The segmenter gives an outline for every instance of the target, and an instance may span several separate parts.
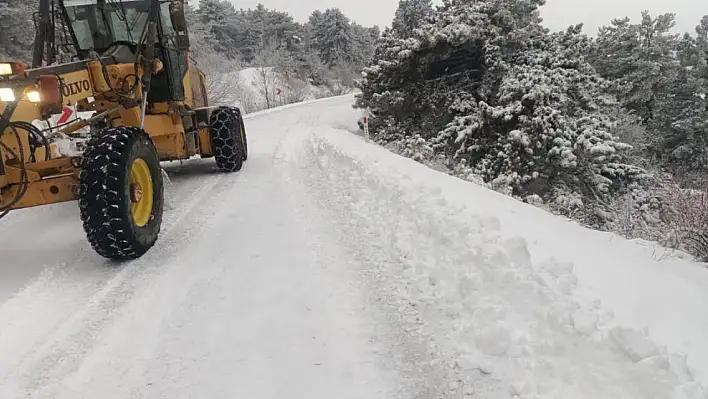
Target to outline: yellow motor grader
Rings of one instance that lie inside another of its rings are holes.
[[[213,157],[221,172],[237,172],[249,156],[245,128],[240,109],[229,106],[209,107],[204,74],[191,63],[184,0],[40,0],[39,11],[34,14],[36,34],[32,66],[20,62],[0,61],[0,218],[13,210],[77,200],[86,236],[93,249],[103,257],[119,260],[135,259],[146,253],[158,239],[163,216],[163,174],[160,161],[184,160],[194,157]]]

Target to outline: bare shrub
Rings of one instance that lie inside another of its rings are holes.
[[[314,94],[315,99],[320,99],[330,97],[332,96],[332,93],[328,91],[316,91]]]
[[[336,65],[327,75],[327,86],[330,92],[335,96],[345,94],[353,88],[356,74],[352,67],[345,65]]]
[[[677,242],[678,246],[695,256],[702,262],[708,262],[708,189],[706,185],[708,179],[702,177],[702,183],[695,188],[686,187],[679,179],[678,184],[671,184],[665,188],[664,201],[667,205],[664,216],[665,220]]]
[[[612,230],[626,238],[635,238],[642,227],[640,222],[641,218],[637,209],[635,200],[630,195],[625,195],[618,199],[615,203],[616,216],[615,223]]]
[[[193,50],[191,53],[191,60],[205,75],[205,88],[211,105],[232,105],[238,102],[240,93],[240,76],[239,72],[243,66],[236,53],[226,54],[221,54],[208,45],[203,36],[197,32],[194,36],[194,41]]]
[[[233,105],[241,100],[240,79],[238,69],[232,72],[216,73],[207,74],[205,83],[207,92],[211,105]]]
[[[278,77],[274,68],[262,64],[256,67],[258,76],[255,83],[257,88],[265,103],[265,107],[269,109],[274,107],[277,105],[276,92],[276,88]]]
[[[613,210],[610,220],[607,224],[608,230],[612,231],[630,239],[640,238],[646,240],[654,241],[675,247],[675,243],[668,241],[666,233],[667,227],[664,217],[667,208],[665,200],[666,194],[666,189],[670,184],[670,178],[661,174],[649,174],[641,184],[637,182],[630,184],[626,192],[613,199],[611,206]]]
[[[306,100],[309,93],[308,86],[305,82],[297,79],[290,79],[283,85],[285,88],[283,93],[285,104],[290,104],[300,102]]]
[[[250,113],[260,111],[265,109],[264,103],[260,97],[247,83],[243,82],[239,82],[238,91],[238,99],[237,104],[241,109],[245,113]]]
[[[256,85],[259,92],[265,101],[266,108],[271,108],[280,105],[277,90],[281,82],[280,72],[284,70],[287,64],[287,57],[283,50],[278,48],[274,43],[268,42],[262,45],[255,56],[254,63],[257,73]]]

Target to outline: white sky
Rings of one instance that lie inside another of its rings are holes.
[[[585,22],[585,32],[594,36],[598,27],[607,23],[612,19],[628,16],[634,21],[638,21],[644,8],[654,14],[672,12],[676,14],[676,31],[694,33],[694,29],[703,15],[708,15],[708,0],[547,0],[547,4],[541,9],[546,26],[553,30],[559,30],[578,22]],[[377,24],[381,27],[389,25],[399,0],[230,0],[238,8],[254,8],[259,2],[268,8],[287,12],[303,23],[314,9],[324,10],[333,7],[338,7],[349,17],[360,24],[368,26]],[[197,4],[197,0],[190,0]]]

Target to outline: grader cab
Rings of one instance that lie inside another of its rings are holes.
[[[33,65],[0,60],[0,218],[17,209],[71,201],[77,201],[86,236],[93,249],[104,258],[123,260],[139,258],[154,246],[159,234],[163,215],[163,177],[160,161],[213,157],[221,172],[237,172],[247,158],[247,143],[244,123],[240,109],[228,106],[210,107],[205,88],[205,77],[190,61],[188,33],[183,0],[41,0],[36,16],[36,34]],[[67,107],[83,117],[68,117]]]

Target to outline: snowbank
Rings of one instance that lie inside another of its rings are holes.
[[[450,361],[460,383],[452,383],[449,390],[469,395],[480,392],[475,383],[483,374],[496,380],[507,388],[488,397],[598,398],[705,398],[708,393],[703,387],[708,381],[708,313],[702,309],[708,301],[708,270],[665,253],[653,246],[590,230],[514,199],[430,169],[364,141],[359,137],[331,129],[321,129],[311,137],[312,157],[321,170],[333,204],[350,221],[351,236],[370,237],[370,252],[380,254],[372,263],[374,277],[392,287],[405,318],[425,336],[441,345],[441,361]]]

